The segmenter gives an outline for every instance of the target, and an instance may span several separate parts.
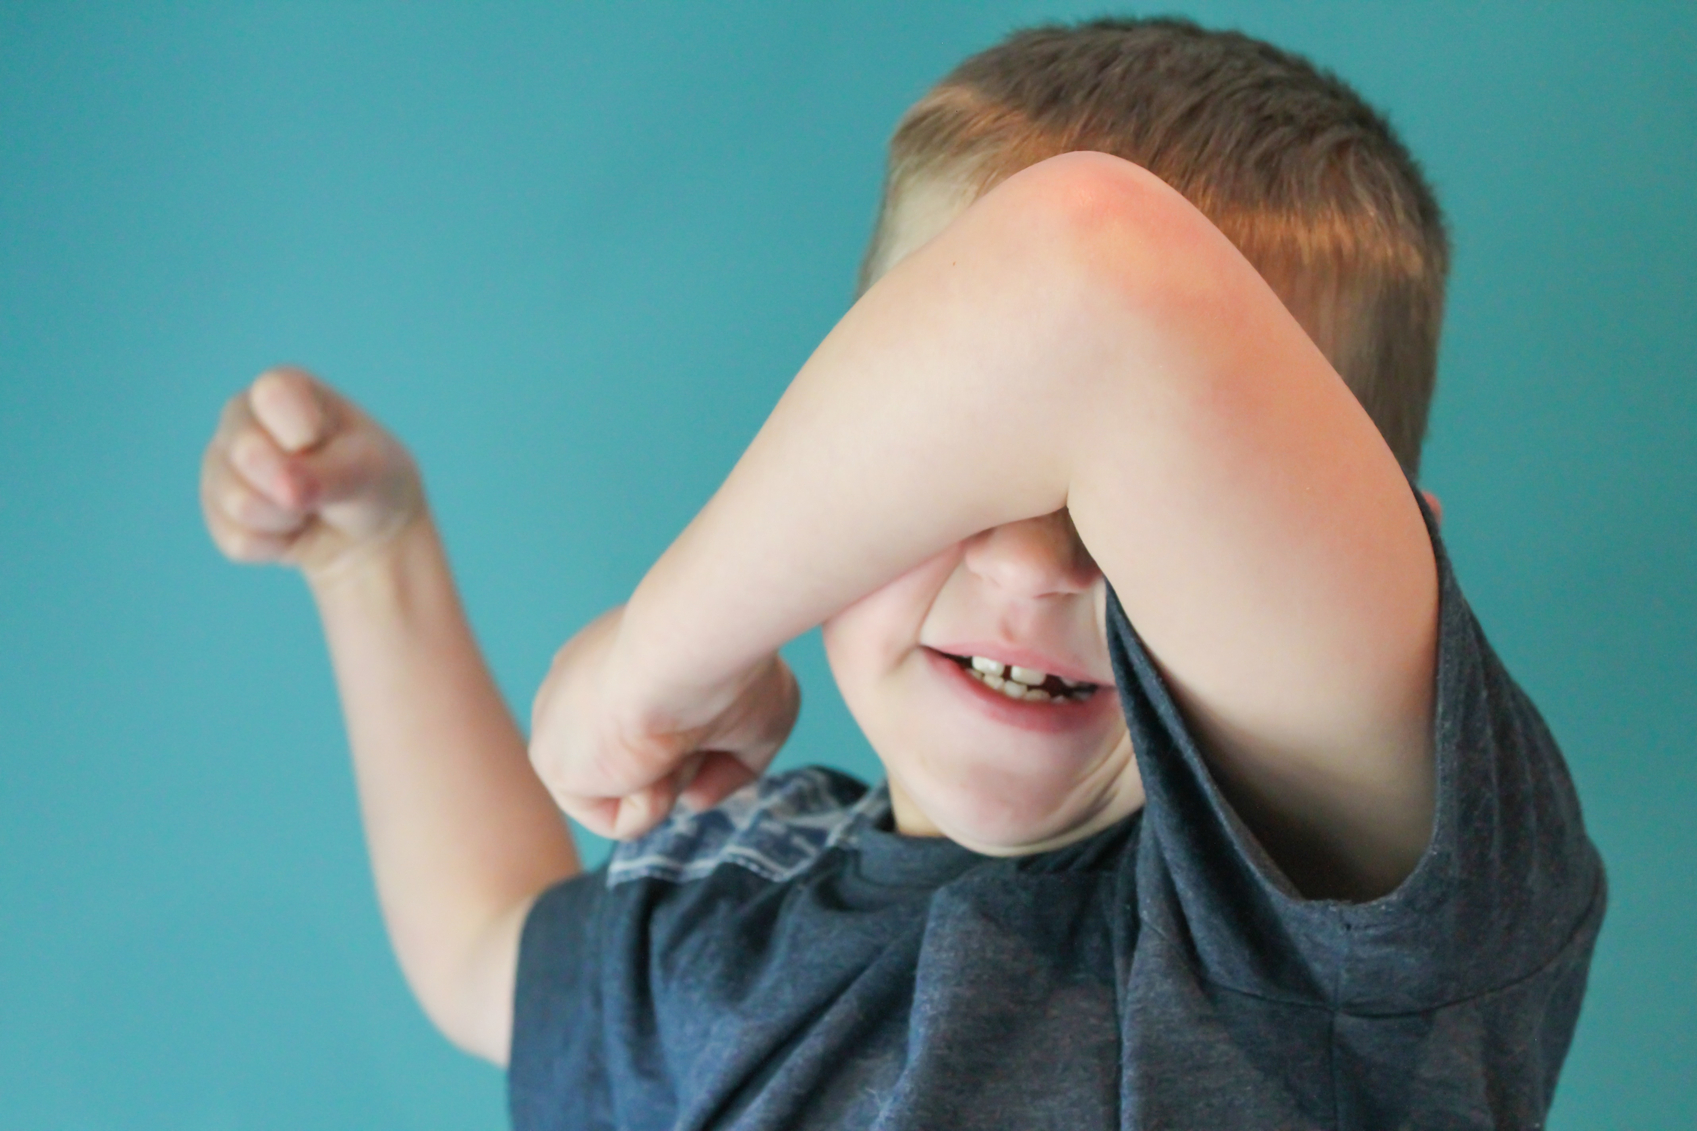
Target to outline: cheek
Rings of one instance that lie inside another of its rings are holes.
[[[874,646],[874,636],[868,632],[869,625],[855,615],[856,605],[826,620],[822,626],[822,638],[828,664],[839,691],[852,712],[858,714],[856,703],[860,696],[859,691],[871,678],[876,666],[874,660],[877,650]]]
[[[840,611],[822,624],[822,636],[828,662],[842,699],[885,765],[910,745],[903,737],[904,669],[913,663],[922,627],[936,597],[959,561],[958,547],[953,547],[902,575]]]
[[[822,631],[827,654],[839,682],[848,673],[864,674],[870,669],[892,670],[917,645],[922,627],[934,601],[958,563],[961,548],[955,546],[927,560],[850,605],[824,622]]]

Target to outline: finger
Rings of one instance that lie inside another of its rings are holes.
[[[267,431],[254,422],[240,428],[230,437],[226,453],[229,466],[255,491],[279,507],[304,513],[312,504],[316,486],[297,460],[286,455]]]
[[[551,796],[558,808],[574,821],[596,835],[608,838],[613,838],[620,804],[620,798],[586,796],[562,789],[547,765],[536,761],[533,750],[532,765],[538,777]]]
[[[617,813],[613,823],[612,838],[622,840],[632,839],[649,831],[656,826],[669,814],[677,798],[677,780],[675,774],[637,791],[619,800]]]
[[[247,400],[255,418],[284,452],[300,452],[324,441],[333,429],[331,398],[323,385],[304,371],[290,367],[277,367],[259,376],[249,389]]]
[[[573,820],[595,835],[609,839],[613,838],[619,803],[617,799],[585,799],[567,798],[555,793],[556,804]]]
[[[556,804],[572,819],[594,834],[608,839],[621,840],[632,839],[650,830],[661,821],[670,809],[669,804],[662,808],[648,789],[637,794],[621,798],[585,798],[554,793]]]
[[[359,497],[370,496],[372,487],[382,482],[393,461],[404,457],[386,436],[374,429],[352,429],[334,432],[322,446],[291,459],[313,486],[315,500],[327,506]]]
[[[710,809],[747,784],[757,779],[758,774],[735,756],[725,751],[708,751],[702,758],[693,778],[680,794],[679,803],[697,811]]]
[[[227,400],[222,409],[214,437],[214,446],[227,447],[230,439],[238,432],[253,421],[252,414],[246,389]]]
[[[307,523],[309,515],[302,511],[280,506],[256,490],[242,477],[228,470],[217,476],[209,487],[211,505],[238,527],[258,533],[283,535],[297,532]]]
[[[245,563],[274,562],[283,558],[294,541],[294,535],[271,534],[239,526],[222,514],[208,513],[208,529],[215,546],[230,560]]]
[[[233,465],[227,448],[215,443],[209,446],[203,458],[201,482],[201,496],[204,510],[210,515],[216,513],[228,518],[238,525],[269,533],[285,533],[299,528],[306,520],[307,514],[295,508],[283,507],[252,485]]]

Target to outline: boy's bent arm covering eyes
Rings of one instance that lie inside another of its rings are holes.
[[[1056,157],[1010,178],[873,286],[812,356],[724,486],[639,588],[625,614],[626,669],[657,688],[731,680],[789,638],[937,551],[978,531],[1066,509],[1184,709],[1233,799],[1290,868],[1331,896],[1384,894],[1412,869],[1430,832],[1433,773],[1429,737],[1437,594],[1431,545],[1409,483],[1360,405],[1259,275],[1191,204],[1137,166],[1098,153]],[[1032,850],[1046,843],[989,844],[966,828],[942,830],[980,851]]]

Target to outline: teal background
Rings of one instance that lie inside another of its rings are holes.
[[[846,307],[881,176],[881,147],[902,108],[960,57],[1031,21],[1098,13],[1095,4],[890,2],[859,4],[0,4],[0,1128],[493,1128],[505,1125],[500,1075],[439,1040],[411,1002],[389,955],[370,889],[334,690],[305,589],[289,573],[226,564],[204,536],[195,491],[199,456],[224,398],[279,359],[309,364],[385,420],[417,453],[491,664],[521,718],[557,644],[628,588],[719,482],[808,351]],[[1469,599],[1564,745],[1612,882],[1612,903],[1552,1128],[1688,1127],[1697,1069],[1697,600],[1697,309],[1697,7],[1687,4],[1221,3],[1182,7],[1207,24],[1241,26],[1333,67],[1390,114],[1440,189],[1458,250],[1425,480],[1446,502],[1446,535]],[[809,636],[789,648],[808,693],[801,726],[784,758],[876,771]]]

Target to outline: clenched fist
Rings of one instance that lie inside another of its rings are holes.
[[[202,462],[201,503],[213,541],[232,561],[274,562],[296,566],[313,582],[329,578],[383,546],[425,512],[420,476],[407,450],[357,406],[305,371],[281,367],[266,372],[228,402]]]
[[[708,809],[762,773],[792,731],[800,706],[799,686],[787,664],[774,653],[715,687],[655,688],[640,665],[621,660],[620,637],[625,611],[622,605],[597,618],[560,649],[532,705],[531,763],[559,807],[596,834],[617,839],[633,838],[656,826],[679,801],[696,810]]]

